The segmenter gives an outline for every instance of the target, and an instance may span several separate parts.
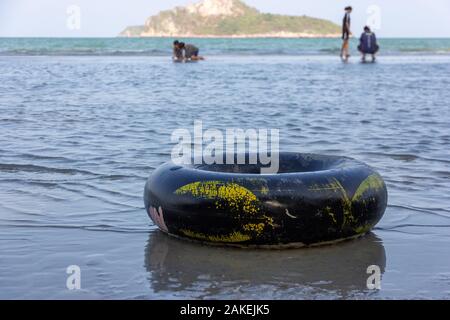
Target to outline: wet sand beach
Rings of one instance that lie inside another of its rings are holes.
[[[196,64],[172,64],[170,58],[159,56],[92,56],[4,55],[0,57],[0,229],[0,298],[53,299],[99,298],[104,299],[236,299],[341,299],[450,298],[450,108],[450,56],[443,54],[396,54],[381,56],[377,64],[360,64],[355,56],[347,65],[331,54],[278,54],[244,55],[236,53],[227,55],[210,55],[206,61]],[[385,178],[389,192],[389,203],[384,218],[370,234],[363,238],[333,246],[285,251],[247,250],[211,247],[170,238],[159,232],[145,213],[142,196],[146,179],[157,166],[170,159],[172,130],[179,128],[193,129],[194,120],[202,120],[205,128],[280,128],[280,148],[284,151],[306,152],[348,156],[369,163]],[[82,290],[74,292],[66,289],[66,268],[70,265],[80,265]],[[379,265],[382,272],[381,290],[367,290],[368,265]]]

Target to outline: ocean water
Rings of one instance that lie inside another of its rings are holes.
[[[381,55],[376,64],[360,64],[354,51],[350,63],[343,64],[335,54],[340,40],[222,40],[207,39],[197,40],[208,60],[194,64],[172,64],[167,40],[125,39],[0,39],[0,298],[86,299],[215,299],[219,298],[292,299],[343,299],[450,298],[450,63],[450,40],[383,40]],[[327,247],[283,251],[245,250],[211,247],[170,238],[160,233],[146,215],[142,198],[145,181],[157,166],[170,159],[172,130],[179,128],[193,129],[194,120],[202,120],[205,128],[280,128],[280,150],[350,156],[368,163],[380,172],[389,187],[389,204],[384,217],[371,234],[361,239]],[[81,269],[81,291],[68,291],[66,267],[77,264]],[[367,268],[377,264],[382,272],[381,290],[367,290]]]
[[[70,39],[63,38],[0,38],[0,56],[13,56],[17,55],[34,56],[46,55],[53,56],[166,56],[171,54],[171,46],[174,39],[162,38],[77,38]],[[332,55],[339,54],[341,45],[341,39],[277,39],[271,38],[249,39],[222,39],[179,39],[189,43],[194,43],[201,48],[201,54],[218,56],[279,55],[287,56],[310,55]],[[450,55],[450,39],[379,39],[382,55]],[[358,40],[352,38],[352,46],[356,49]]]

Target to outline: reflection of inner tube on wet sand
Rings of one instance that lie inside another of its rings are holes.
[[[353,238],[366,234],[381,219],[387,204],[387,189],[381,176],[370,167],[353,159],[342,157],[289,153],[281,153],[279,159],[279,170],[277,174],[260,175],[260,165],[199,165],[179,166],[169,162],[155,170],[146,184],[144,196],[146,210],[153,221],[162,231],[174,236],[221,245],[270,247],[274,248],[326,244]]]
[[[150,233],[145,253],[145,266],[149,274],[149,280],[153,290],[158,291],[179,292],[181,297],[183,292],[190,295],[195,290],[201,290],[200,295],[209,296],[229,293],[231,289],[246,284],[249,292],[258,287],[270,288],[271,292],[258,291],[262,298],[272,298],[271,294],[282,294],[281,298],[303,295],[306,299],[309,294],[332,292],[345,297],[352,293],[367,291],[368,267],[372,265],[379,266],[383,275],[387,261],[382,241],[371,232],[365,237],[338,245],[313,248],[306,250],[275,250],[263,251],[250,249],[246,250],[236,250],[232,248],[219,248],[208,246],[203,246],[169,237],[160,232],[155,231]],[[246,292],[240,293],[248,298]]]

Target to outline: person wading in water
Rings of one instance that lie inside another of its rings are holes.
[[[341,57],[343,61],[347,62],[350,56],[349,51],[349,41],[351,34],[351,19],[350,15],[352,11],[352,8],[353,7],[349,6],[345,8],[345,15],[343,21],[342,36],[343,42],[341,52]]]

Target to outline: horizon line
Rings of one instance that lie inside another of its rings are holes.
[[[242,38],[230,36],[200,36],[190,37],[178,36],[174,35],[174,36],[131,37],[117,36],[0,36],[0,39],[164,39],[183,38],[190,39],[188,38],[197,39],[223,39],[240,40],[263,39],[331,39],[340,39],[340,36],[334,37],[285,37],[250,37]],[[378,39],[446,39],[450,39],[450,35],[448,36],[379,36]],[[352,37],[352,39],[358,39],[358,37]]]

